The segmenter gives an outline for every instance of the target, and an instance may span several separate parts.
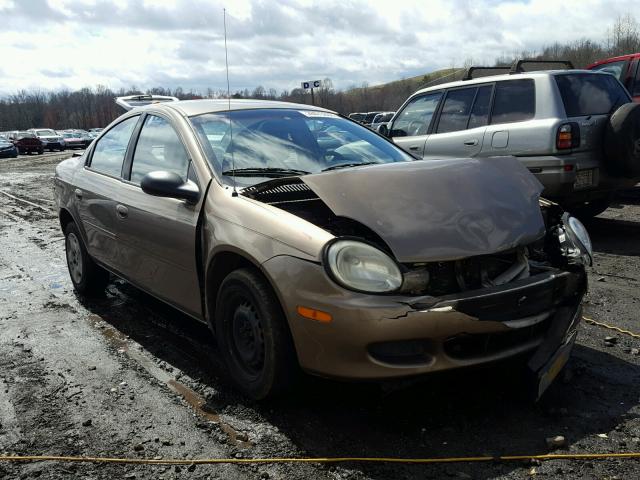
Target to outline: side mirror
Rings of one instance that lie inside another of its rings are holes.
[[[181,199],[191,204],[197,203],[200,193],[196,184],[190,181],[184,181],[181,176],[173,172],[161,171],[156,171],[146,174],[141,181],[141,188],[146,194],[162,197]]]
[[[386,124],[381,124],[378,128],[378,133],[386,137],[389,137],[389,130]]]

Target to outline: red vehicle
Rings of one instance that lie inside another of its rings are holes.
[[[44,147],[42,142],[33,133],[24,131],[17,131],[9,133],[9,139],[17,148],[20,154],[29,154],[33,152],[40,154],[44,153]]]
[[[640,53],[635,53],[606,59],[598,61],[588,66],[587,69],[594,70],[604,71],[612,74],[617,77],[629,91],[633,98],[634,102],[640,103]]]

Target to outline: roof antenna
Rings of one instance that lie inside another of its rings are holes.
[[[225,53],[226,76],[227,84],[228,113],[229,128],[230,134],[230,139],[233,179],[232,190],[232,197],[237,197],[238,195],[236,181],[236,177],[234,153],[235,146],[233,142],[232,122],[231,115],[231,98],[230,93],[229,72],[228,59],[227,40],[226,17],[226,8],[223,8],[224,39]]]

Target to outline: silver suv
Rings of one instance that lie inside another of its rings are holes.
[[[420,90],[411,96],[398,111],[387,128],[383,128],[381,132],[407,151],[425,159],[502,156],[514,155],[538,178],[544,187],[543,195],[584,216],[596,215],[607,209],[614,191],[635,185],[640,177],[640,106],[632,104],[628,93],[616,78],[609,74],[580,70],[555,70],[490,76],[438,85]]]

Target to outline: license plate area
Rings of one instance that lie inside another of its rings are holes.
[[[596,171],[598,169],[586,169],[584,170],[578,170],[576,173],[576,179],[574,183],[574,189],[577,190],[593,187],[595,185]]]
[[[537,399],[539,399],[548,388],[561,371],[568,361],[575,343],[576,335],[577,337],[575,330],[564,344],[560,347],[550,360],[544,366],[539,373],[538,378],[537,393]]]

